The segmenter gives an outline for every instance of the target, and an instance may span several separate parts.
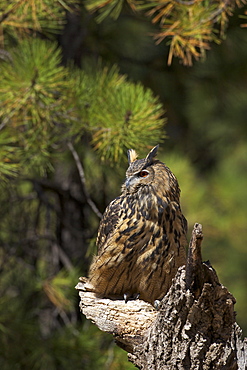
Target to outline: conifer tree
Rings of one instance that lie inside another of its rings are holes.
[[[0,279],[0,367],[7,370],[16,368],[31,369],[82,369],[102,368],[113,361],[113,367],[127,369],[127,365],[122,365],[122,353],[114,360],[111,338],[100,335],[93,327],[81,327],[74,287],[79,276],[85,274],[89,260],[95,250],[95,237],[101,214],[120,186],[126,166],[120,166],[126,158],[126,149],[137,148],[140,154],[165,139],[166,118],[164,108],[159,99],[151,90],[120,72],[117,66],[85,57],[80,68],[74,63],[64,63],[64,51],[58,41],[70,15],[80,16],[85,3],[89,12],[97,10],[98,21],[111,15],[115,20],[127,4],[132,12],[160,25],[160,30],[155,37],[157,42],[170,37],[169,64],[176,55],[186,64],[191,64],[193,58],[200,58],[213,40],[218,40],[218,27],[222,30],[221,37],[225,34],[228,16],[239,3],[214,1],[208,8],[206,2],[122,1],[88,1],[80,3],[76,0],[23,0],[14,1],[2,0],[0,8],[0,168]],[[187,185],[187,200],[192,192],[196,194],[187,210],[194,217],[198,212],[196,205],[206,204],[205,219],[212,219],[211,203],[216,202],[206,190],[190,188],[198,180],[191,165],[181,158],[180,162],[176,159],[172,161]],[[222,181],[216,190],[221,193],[226,179],[230,178],[229,168],[227,160],[221,167]],[[244,215],[238,223],[237,215],[244,214],[244,208],[239,213],[239,208],[234,211],[236,215],[235,225],[241,230],[244,224]],[[220,212],[226,214],[224,199],[217,195]],[[239,207],[243,206],[244,186],[241,194],[235,194]],[[244,145],[238,155],[240,163],[246,150]],[[198,87],[197,100],[203,94]],[[236,170],[237,178],[244,173]],[[220,226],[225,233],[225,226],[223,221]],[[212,235],[217,234],[211,225]],[[215,211],[214,220],[218,217]],[[245,272],[242,279],[245,283]]]
[[[173,57],[178,57],[184,65],[192,65],[193,59],[197,60],[203,58],[206,52],[210,47],[211,42],[221,43],[219,42],[225,38],[229,18],[233,13],[236,7],[241,7],[246,1],[230,0],[214,0],[208,1],[198,0],[191,0],[187,1],[179,0],[142,1],[134,0],[127,0],[126,2],[133,12],[141,12],[153,22],[159,24],[159,30],[154,36],[157,45],[166,39],[170,49],[167,63],[171,65]],[[124,5],[124,1],[112,0],[108,1],[102,0],[86,0],[86,5],[89,11],[98,11],[98,21],[100,22],[108,16],[110,16],[114,19],[118,18]]]
[[[83,70],[72,65],[64,66],[62,62],[62,51],[56,39],[66,21],[66,12],[78,11],[77,1],[35,1],[15,2],[2,1],[0,17],[1,25],[0,75],[0,182],[1,221],[0,240],[1,248],[0,263],[1,267],[0,352],[0,368],[13,370],[17,365],[24,369],[65,368],[99,368],[106,360],[111,340],[106,338],[106,344],[94,357],[90,355],[94,342],[98,340],[98,348],[102,347],[101,337],[89,340],[95,331],[92,327],[88,333],[78,328],[77,311],[74,288],[78,277],[86,267],[88,257],[87,250],[90,244],[94,244],[95,233],[101,213],[91,198],[92,192],[87,189],[96,186],[96,193],[100,190],[95,183],[90,186],[90,179],[84,177],[84,167],[95,167],[93,179],[97,178],[102,182],[102,169],[121,161],[129,147],[138,147],[142,149],[161,141],[164,136],[165,115],[163,107],[151,90],[129,80],[114,66],[106,66],[102,63],[86,63]],[[79,186],[75,187],[72,177],[77,177],[77,170],[80,177]],[[71,156],[74,160],[74,168],[70,160]],[[71,166],[76,171],[72,176]]]

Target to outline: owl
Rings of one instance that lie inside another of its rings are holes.
[[[88,281],[98,295],[104,297],[129,299],[138,297],[152,304],[163,297],[168,290],[179,266],[184,265],[186,260],[186,242],[187,222],[181,211],[180,204],[180,189],[176,178],[168,167],[156,158],[158,144],[148,154],[145,159],[137,159],[137,152],[132,149],[128,150],[129,167],[126,172],[126,179],[122,186],[121,195],[112,201],[106,209],[100,224],[97,239],[98,253],[94,258],[89,270],[89,277]]]

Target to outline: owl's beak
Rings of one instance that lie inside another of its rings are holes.
[[[126,188],[129,188],[131,184],[131,178],[127,178],[129,179],[126,179],[125,184]]]
[[[126,179],[125,184],[126,188],[128,189],[134,185],[137,181],[136,177],[132,176],[134,177],[130,177]]]

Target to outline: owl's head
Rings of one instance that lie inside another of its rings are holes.
[[[149,184],[154,180],[155,172],[153,167],[156,162],[155,157],[157,153],[159,144],[152,149],[144,159],[137,159],[137,154],[135,150],[131,149],[127,152],[128,156],[129,166],[126,172],[126,180],[123,186],[123,190],[125,190],[129,193],[133,193],[137,191],[140,187],[145,186]]]
[[[128,150],[128,154],[129,166],[126,172],[126,179],[122,187],[122,193],[132,194],[136,193],[138,190],[150,192],[151,189],[157,194],[170,196],[170,199],[178,200],[180,191],[178,184],[177,179],[166,165],[155,158],[156,157],[159,145],[158,145],[151,149],[151,150],[145,158],[141,159],[137,159],[137,155],[136,151],[132,149]]]

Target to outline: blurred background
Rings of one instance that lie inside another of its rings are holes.
[[[165,42],[156,45],[151,35],[159,29],[148,18],[124,7],[117,20],[107,18],[100,23],[96,22],[96,15],[88,12],[81,3],[74,8],[55,15],[62,20],[54,33],[40,17],[41,28],[37,30],[28,25],[28,30],[20,34],[12,24],[22,23],[17,11],[11,10],[8,24],[8,8],[0,9],[6,20],[1,38],[0,63],[1,74],[0,91],[0,147],[1,172],[0,211],[0,365],[2,369],[133,369],[125,352],[116,347],[111,336],[101,332],[83,317],[78,308],[78,295],[74,288],[80,276],[86,276],[89,264],[96,250],[95,243],[100,215],[111,200],[119,194],[127,166],[126,148],[133,147],[143,156],[152,145],[160,143],[159,159],[166,163],[177,177],[180,185],[182,210],[189,223],[188,240],[195,221],[203,225],[203,260],[210,260],[220,280],[236,298],[237,322],[247,336],[246,308],[247,300],[247,41],[246,29],[240,27],[242,10],[236,10],[230,19],[226,39],[220,44],[212,44],[203,61],[196,61],[190,68],[174,57],[171,66],[167,65],[169,49]],[[116,101],[111,97],[120,85],[124,91]],[[125,116],[125,127],[118,119],[122,106]],[[107,142],[110,130],[115,139]],[[152,107],[153,116],[149,116],[148,106]],[[135,130],[139,124],[141,132]],[[138,118],[138,111],[144,117]]]

